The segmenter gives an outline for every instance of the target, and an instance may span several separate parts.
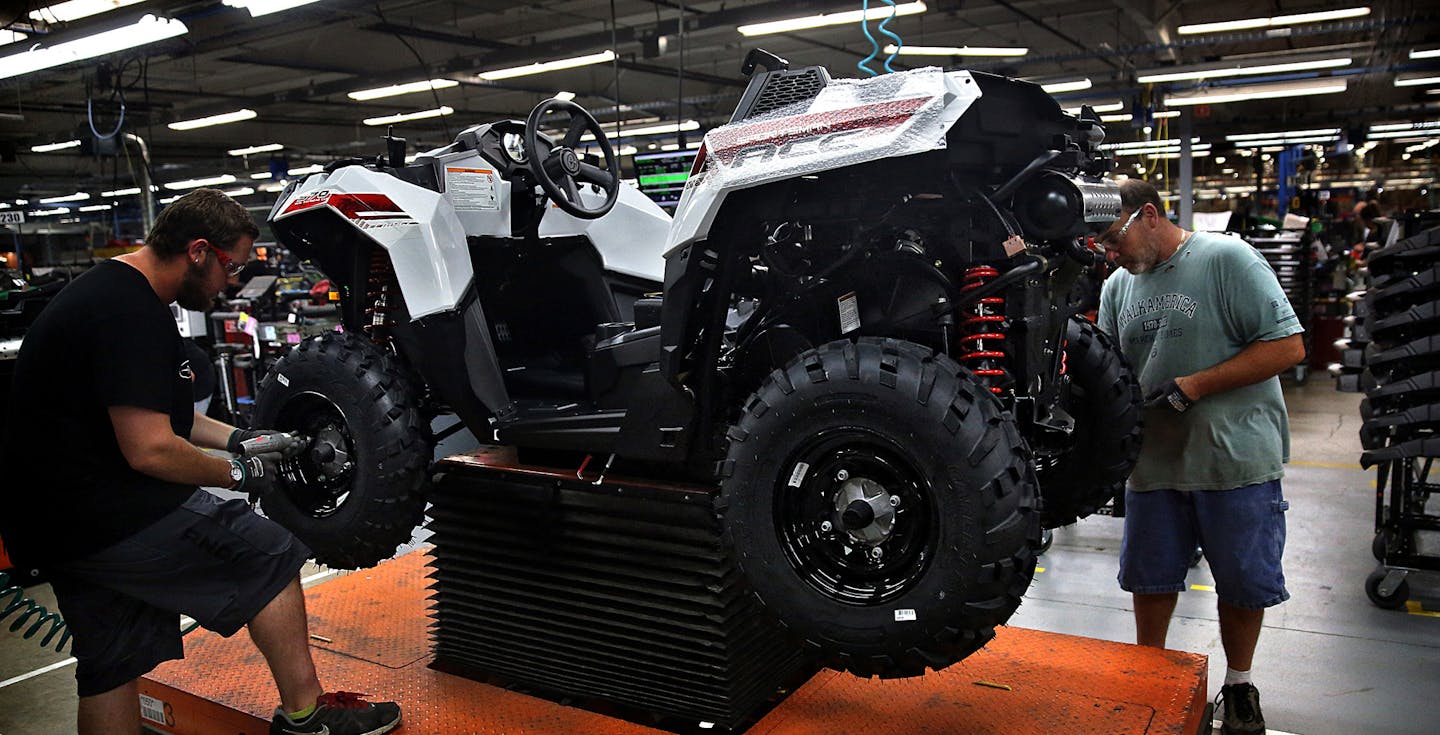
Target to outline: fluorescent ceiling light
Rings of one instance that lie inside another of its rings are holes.
[[[68,208],[61,207],[61,208],[46,209],[30,211],[29,214],[32,216],[49,216],[66,214],[72,211]]]
[[[1398,87],[1415,86],[1427,86],[1440,84],[1440,76],[1432,74],[1418,76],[1397,76],[1394,82],[1394,86]]]
[[[1345,9],[1270,17],[1255,18],[1209,23],[1182,25],[1177,28],[1178,34],[1187,35],[1267,28],[1281,28],[1293,25],[1361,17],[1370,14],[1371,10],[1368,6]]]
[[[796,31],[826,26],[859,23],[862,19],[869,20],[882,20],[892,15],[901,16],[912,15],[926,12],[927,8],[924,2],[911,2],[888,6],[871,7],[868,11],[860,10],[821,14],[738,26],[736,31],[746,36],[755,36]]]
[[[1101,144],[1099,148],[1103,150],[1168,146],[1179,146],[1183,140],[1177,138],[1175,139],[1164,139],[1149,141],[1133,141]],[[1191,143],[1199,143],[1199,137],[1191,137]]]
[[[1285,139],[1296,137],[1337,136],[1343,131],[1337,128],[1302,130],[1267,133],[1253,133],[1229,135],[1225,136],[1226,140],[1231,141]]]
[[[554,99],[562,101],[570,101],[575,99],[576,95],[574,92],[566,91],[561,91],[554,94]]]
[[[1219,104],[1232,102],[1271,99],[1345,92],[1347,87],[1345,79],[1321,79],[1304,82],[1294,82],[1246,85],[1205,89],[1190,92],[1172,93],[1165,98],[1166,104],[1170,107],[1204,104]]]
[[[398,114],[364,119],[363,123],[368,126],[376,126],[437,117],[453,114],[454,109],[448,106],[441,106],[440,108],[409,113]]]
[[[1181,113],[1177,110],[1168,110],[1166,111],[1159,111],[1154,113],[1153,116],[1156,119],[1177,118]]]
[[[1430,131],[1420,130],[1399,130],[1395,131],[1389,131],[1371,132],[1368,135],[1372,142],[1376,139],[1402,139],[1406,138],[1421,139],[1434,133]]]
[[[100,192],[102,197],[116,197],[134,195],[139,194],[141,190],[137,187],[131,187],[133,188],[120,189]]]
[[[254,154],[282,150],[284,145],[276,143],[271,143],[236,149],[227,150],[228,155],[235,156],[246,156]]]
[[[926,46],[896,46],[891,44],[884,47],[883,54],[897,54],[903,56],[966,56],[1011,57],[1022,56],[1028,53],[1028,47],[1012,47]]]
[[[76,140],[33,146],[31,147],[31,151],[37,153],[42,153],[53,152],[70,148],[80,147],[82,141]]]
[[[52,46],[45,46],[43,41],[27,51],[0,57],[0,79],[15,77],[41,70],[145,45],[184,34],[189,30],[181,21],[147,15],[130,25],[62,42]]]
[[[311,4],[319,0],[225,0],[224,4],[230,7],[248,9],[252,18]]]
[[[1046,93],[1055,94],[1070,92],[1083,91],[1091,88],[1092,82],[1088,77],[1083,79],[1046,83],[1041,84],[1042,88]]]
[[[698,122],[694,120],[688,120],[678,124],[674,123],[643,127],[631,128],[622,127],[618,134],[611,134],[611,137],[627,138],[627,137],[672,134],[684,131],[691,131],[696,130],[700,127]],[[590,134],[586,134],[581,137],[580,141],[594,141],[596,137]]]
[[[1419,130],[1436,128],[1440,128],[1440,121],[1425,121],[1427,122],[1405,123],[1389,123],[1370,125],[1371,132],[1382,131],[1409,130]]]
[[[1287,147],[1292,145],[1333,142],[1339,139],[1338,133],[1333,135],[1325,135],[1302,137],[1288,137],[1244,140],[1235,142],[1235,148],[1263,148],[1275,146]]]
[[[288,185],[287,181],[282,180],[277,182],[261,185],[259,188],[260,191],[270,193],[281,191]]]
[[[553,61],[532,63],[532,64],[477,73],[480,78],[491,81],[536,74],[606,62],[614,60],[616,56],[612,49],[597,53]]]
[[[110,204],[98,204],[96,205],[89,205],[81,207],[77,210],[80,212],[91,212],[109,210],[114,206]]]
[[[634,146],[624,146],[615,151],[617,156],[635,155],[638,151],[638,148]]]
[[[429,80],[356,91],[347,93],[348,97],[353,100],[362,101],[412,93],[451,88],[459,85],[458,81],[447,79],[432,79]]]
[[[75,194],[45,198],[40,198],[38,202],[46,204],[88,200],[90,197],[88,193],[80,192]]]
[[[235,111],[195,119],[180,121],[168,124],[169,129],[180,131],[195,129],[223,124],[233,123],[256,118],[258,113],[248,108]]]
[[[250,187],[243,187],[235,189],[222,191],[228,196],[235,197],[254,194],[256,190]]]
[[[26,34],[11,30],[5,29],[0,29],[0,45],[3,45],[16,42],[27,37]]]
[[[1413,60],[1420,59],[1427,59],[1440,57],[1440,47],[1430,49],[1411,49],[1409,53],[1409,58]]]
[[[1117,112],[1124,109],[1125,105],[1123,102],[1116,101],[1114,102],[1109,102],[1089,104],[1093,111],[1097,113],[1104,113]],[[1077,106],[1075,107],[1061,108],[1066,113],[1072,115],[1079,115],[1083,107]]]
[[[1102,122],[1124,122],[1131,121],[1133,118],[1132,114],[1128,113],[1124,113],[1120,114],[1113,114],[1101,115],[1100,118]]]
[[[57,22],[68,22],[143,2],[143,0],[68,0],[70,1],[47,5],[28,14],[33,21],[52,23]]]
[[[237,180],[233,175],[225,174],[224,175],[173,182],[164,184],[164,188],[172,190],[180,190],[233,183]]]
[[[182,197],[179,195],[169,197],[160,199],[158,203],[163,205],[167,205],[176,201]]]
[[[287,176],[300,176],[322,172],[325,168],[319,164],[313,164],[303,167],[292,168],[287,171]]]
[[[258,180],[261,179],[268,179],[272,177],[272,173],[268,172],[259,172],[250,174],[250,178]]]
[[[1255,75],[1334,68],[1348,66],[1353,62],[1350,57],[1334,57],[1329,58],[1250,65],[1242,62],[1235,62],[1223,65],[1209,65],[1171,70],[1148,70],[1137,76],[1137,82],[1144,84],[1175,81]]]

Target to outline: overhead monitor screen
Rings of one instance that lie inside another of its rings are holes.
[[[688,150],[651,154],[640,154],[633,157],[640,191],[662,206],[673,208],[679,201],[690,170],[696,156],[696,150]]]

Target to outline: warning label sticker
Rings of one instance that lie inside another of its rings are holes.
[[[446,193],[457,211],[493,211],[499,209],[495,171],[490,169],[474,168],[445,167]]]

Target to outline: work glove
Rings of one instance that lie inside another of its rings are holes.
[[[1172,379],[1149,392],[1145,397],[1145,407],[1168,407],[1179,413],[1183,413],[1194,404],[1194,400],[1185,394],[1176,381]]]
[[[309,441],[298,433],[287,433],[274,430],[256,429],[251,430],[235,429],[228,438],[226,448],[230,453],[246,457],[274,454],[281,458],[293,457],[301,452]]]
[[[278,466],[281,455],[275,452],[252,456],[245,456],[230,460],[233,467],[239,467],[241,479],[231,490],[246,492],[252,503],[270,494],[275,488],[279,473]]]

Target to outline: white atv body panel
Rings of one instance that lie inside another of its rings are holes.
[[[844,79],[831,80],[816,97],[708,131],[678,206],[665,248],[667,253],[706,236],[728,194],[758,185],[887,158],[906,156],[946,147],[945,134],[981,94],[969,72],[946,72],[937,66],[858,80]]]
[[[446,189],[442,194],[358,165],[308,177],[277,210],[276,221],[322,206],[334,211],[388,252],[412,320],[456,309],[474,275],[466,236],[511,238],[511,184],[477,153],[469,151],[436,157],[435,164]],[[620,186],[620,198],[610,213],[594,221],[575,218],[552,205],[540,224],[541,238],[583,236],[596,247],[605,270],[660,282],[663,278],[663,249],[671,218],[657,205],[630,186]],[[603,195],[583,186],[581,199],[593,207],[603,201]]]
[[[605,216],[592,220],[574,218],[552,202],[541,222],[538,235],[542,238],[585,237],[596,247],[606,271],[659,281],[663,279],[663,245],[671,224],[670,215],[633,187],[621,185],[617,203]],[[512,183],[501,178],[490,163],[473,150],[434,156],[437,178],[443,182],[444,195],[453,207],[468,234],[512,238]],[[581,201],[590,208],[603,204],[604,194],[597,187],[581,184]]]
[[[474,275],[463,226],[452,206],[441,194],[357,165],[308,177],[277,210],[276,222],[322,205],[333,210],[387,251],[412,320],[456,308]]]

